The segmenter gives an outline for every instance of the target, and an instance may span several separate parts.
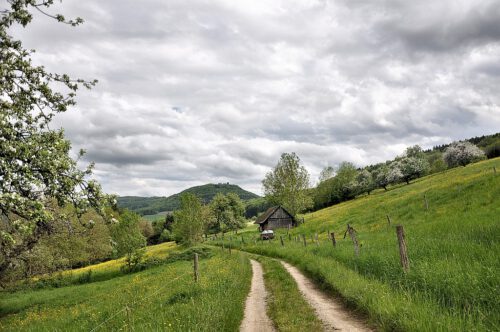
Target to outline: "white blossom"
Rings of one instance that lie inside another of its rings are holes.
[[[450,145],[445,151],[443,155],[443,159],[449,167],[464,166],[475,161],[479,160],[484,159],[485,155],[483,151],[473,144],[467,141],[461,142],[455,142]]]

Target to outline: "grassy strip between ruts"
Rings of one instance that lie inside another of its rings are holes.
[[[135,330],[212,331],[237,331],[243,316],[243,306],[250,287],[251,269],[247,258],[241,253],[228,255],[216,250],[214,257],[200,260],[200,280],[197,284],[193,280],[192,261],[179,261],[156,267],[134,274],[117,277],[110,280],[75,286],[3,294],[0,304],[5,314],[0,319],[0,331],[88,331]]]
[[[268,314],[278,331],[318,331],[322,330],[322,324],[317,317],[314,310],[306,301],[300,292],[295,281],[278,261],[263,257],[259,255],[256,259],[262,263],[264,270],[265,285],[269,295],[267,303],[268,307]]]

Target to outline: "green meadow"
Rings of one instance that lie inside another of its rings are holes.
[[[244,302],[250,287],[251,271],[248,259],[242,254],[234,253],[230,255],[223,253],[219,250],[201,247],[203,252],[210,251],[206,258],[201,258],[199,264],[200,279],[196,284],[193,279],[193,269],[192,254],[187,258],[149,268],[140,272],[122,275],[103,281],[63,287],[20,291],[11,293],[5,292],[1,294],[0,307],[0,330],[5,331],[120,331],[144,330],[205,331],[237,331],[243,315]]]
[[[273,241],[259,241],[256,226],[252,224],[238,234],[227,234],[209,243],[242,250],[229,252],[220,248],[204,245],[186,248],[170,243],[147,247],[144,266],[135,273],[125,273],[122,269],[125,260],[120,259],[33,279],[16,291],[0,292],[0,331],[63,331],[72,330],[91,331],[124,330],[237,331],[243,317],[243,306],[250,287],[251,267],[244,251],[262,255],[256,258],[263,264],[265,284],[269,294],[268,313],[279,331],[320,330],[321,325],[313,311],[300,294],[294,281],[277,261],[264,256],[283,259],[297,266],[333,296],[340,298],[347,306],[367,319],[369,324],[380,330],[395,331],[491,331],[500,329],[500,244],[500,175],[493,171],[494,166],[500,170],[500,159],[494,159],[422,178],[408,185],[400,185],[305,215],[305,223],[289,232],[279,231]],[[404,272],[400,263],[398,243],[395,230],[396,225],[404,225],[410,265],[409,271]],[[193,252],[200,253],[200,282],[193,282]],[[359,255],[355,254],[353,243],[346,231],[348,224],[354,228],[359,242]],[[335,232],[336,247],[327,235]]]
[[[500,159],[496,158],[467,166],[453,169],[416,180],[409,185],[398,185],[386,191],[381,190],[304,216],[306,222],[289,232],[278,232],[274,241],[258,241],[258,232],[250,229],[237,236],[225,235],[225,244],[251,252],[284,259],[296,265],[333,294],[342,298],[348,306],[366,315],[371,323],[383,330],[448,331],[483,331],[500,329],[500,187]],[[395,225],[404,225],[410,268],[406,274],[401,267]],[[359,256],[355,255],[352,241],[348,234],[344,237],[348,223],[354,228],[360,245]],[[337,243],[335,248],[328,236],[328,232],[334,232]],[[307,245],[303,244],[301,235],[306,235]],[[318,233],[319,243],[311,241]],[[284,237],[284,247],[280,242],[280,236]],[[220,238],[213,243],[221,244]]]

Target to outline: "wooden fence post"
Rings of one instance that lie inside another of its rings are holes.
[[[306,241],[306,237],[303,233],[302,238],[303,236],[303,242],[305,248],[307,245]]]
[[[198,266],[198,253],[194,253],[194,281],[197,282],[198,282],[199,277]]]
[[[283,237],[280,235],[281,246],[285,246],[284,245]]]
[[[125,307],[125,311],[127,318],[127,322],[128,326],[127,327],[127,331],[131,331],[132,329],[131,311],[131,309],[127,304]]]
[[[386,217],[387,217],[388,226],[391,226],[391,219],[389,215],[387,213]]]
[[[356,236],[356,232],[353,227],[350,226],[350,224],[347,224],[347,231],[345,232],[348,232],[353,242],[355,253],[356,256],[359,256],[359,246],[358,241]],[[345,234],[344,237],[345,239]]]
[[[407,253],[407,248],[406,244],[405,239],[404,229],[402,225],[397,225],[396,227],[396,231],[399,245],[400,259],[401,264],[405,273],[409,271],[409,261]]]
[[[333,247],[336,247],[335,233],[333,232],[331,232],[330,235],[332,241]]]
[[[493,166],[493,171],[495,176],[497,172],[497,171],[495,166]]]

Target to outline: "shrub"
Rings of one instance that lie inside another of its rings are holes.
[[[449,167],[464,166],[468,164],[485,158],[484,152],[470,142],[465,141],[463,142],[455,142],[450,145],[445,151],[443,155],[443,159]]]
[[[145,248],[140,248],[142,249],[137,249],[126,255],[125,261],[125,265],[122,266],[123,271],[127,272],[131,272],[140,270],[142,269],[142,265],[145,253]]]
[[[174,239],[174,236],[172,234],[168,229],[164,229],[160,235],[159,240],[160,243],[171,241],[175,240]]]

